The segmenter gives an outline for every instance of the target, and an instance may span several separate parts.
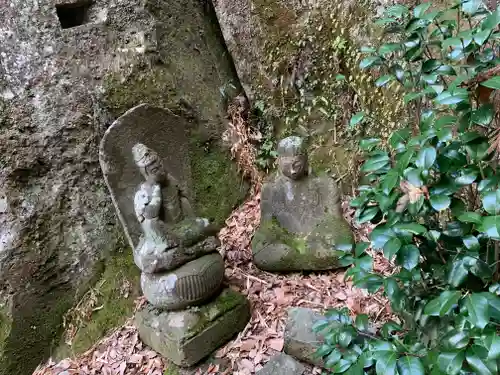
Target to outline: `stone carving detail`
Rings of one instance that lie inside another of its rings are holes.
[[[246,325],[250,317],[249,304],[244,296],[223,287],[224,261],[218,250],[220,243],[216,236],[218,230],[208,219],[196,216],[188,193],[185,189],[186,181],[179,182],[168,167],[185,178],[191,174],[189,168],[178,168],[187,164],[185,160],[178,160],[167,154],[168,134],[158,132],[156,138],[142,136],[139,128],[144,125],[138,120],[135,127],[127,126],[138,118],[146,119],[150,110],[153,116],[159,116],[159,109],[152,109],[143,105],[130,110],[114,123],[113,137],[119,137],[111,143],[113,148],[101,145],[101,161],[117,211],[133,250],[134,260],[141,272],[141,288],[148,303],[136,316],[137,329],[144,342],[179,366],[191,366],[205,357],[222,345]],[[177,168],[171,167],[174,162],[178,163]],[[146,125],[144,133],[149,132]],[[176,157],[183,159],[180,153]]]
[[[144,272],[150,273],[171,270],[176,268],[191,260],[195,259],[202,255],[215,251],[218,245],[218,241],[214,236],[216,230],[212,227],[207,219],[194,217],[194,213],[186,195],[180,187],[175,178],[166,171],[157,153],[143,144],[137,142],[132,149],[134,161],[145,181],[139,186],[134,198],[134,210],[143,232],[138,244],[134,250],[134,259],[138,267]]]
[[[167,172],[157,153],[142,143],[136,143],[132,149],[134,161],[145,181],[139,186],[134,198],[134,211],[143,231],[138,245],[134,250],[134,260],[143,273],[141,277],[141,285],[146,299],[153,305],[171,310],[184,308],[204,302],[218,292],[224,275],[224,265],[221,255],[215,251],[219,243],[214,236],[215,232],[206,218],[196,218],[189,202],[174,177]]]
[[[338,267],[338,246],[353,244],[352,233],[347,222],[343,219],[340,204],[340,192],[334,180],[327,175],[314,175],[308,164],[308,157],[305,142],[301,137],[291,136],[280,141],[278,147],[278,172],[263,184],[261,196],[261,223],[252,240],[253,262],[262,270],[274,271],[324,270]]]

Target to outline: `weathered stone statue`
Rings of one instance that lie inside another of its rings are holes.
[[[175,158],[168,153],[169,133],[149,130],[147,120],[150,115],[160,120],[171,116],[165,111],[145,105],[141,105],[130,110],[118,119],[107,131],[101,145],[101,165],[117,211],[133,250],[135,264],[141,269],[141,287],[148,304],[136,314],[136,324],[142,341],[176,364],[182,366],[194,365],[226,342],[246,325],[250,317],[249,303],[244,296],[228,288],[223,288],[224,260],[217,250],[219,243],[216,234],[217,230],[208,219],[197,217],[190,202],[190,194],[183,186],[190,186],[189,181],[178,182],[169,169],[189,180],[190,173],[188,155],[176,152],[186,146],[181,142],[175,144]],[[178,139],[185,141],[181,134]],[[172,167],[177,161],[177,168]]]
[[[215,231],[205,218],[195,218],[191,206],[174,178],[167,173],[157,153],[143,144],[137,143],[132,150],[135,162],[145,180],[139,187],[134,198],[134,210],[143,230],[143,235],[134,251],[135,262],[142,271],[141,284],[144,295],[153,305],[170,309],[180,309],[202,303],[220,291],[220,287],[224,276],[224,263],[222,257],[216,250],[219,242],[213,235]]]
[[[212,227],[207,219],[194,217],[194,213],[186,196],[173,176],[167,173],[157,153],[139,142],[132,149],[135,162],[145,180],[139,187],[134,198],[134,205],[135,213],[143,232],[138,245],[134,250],[134,259],[138,267],[144,272],[151,273],[174,269],[189,261],[216,250],[219,244],[215,236],[216,229]]]
[[[324,270],[338,267],[339,248],[353,243],[353,237],[350,227],[342,216],[340,201],[340,192],[334,180],[326,175],[313,175],[308,165],[308,158],[303,138],[293,136],[283,139],[278,146],[278,172],[264,183],[261,194],[261,223],[252,240],[253,260],[257,267],[269,271],[287,271]]]

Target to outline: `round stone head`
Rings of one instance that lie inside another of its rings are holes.
[[[152,180],[156,182],[161,182],[165,177],[165,172],[161,160],[159,156],[155,151],[140,143],[138,143],[133,146],[132,151],[135,163],[146,180]]]
[[[290,179],[297,180],[306,175],[308,171],[308,159],[306,147],[303,137],[291,136],[280,141],[278,145],[278,162],[281,173]]]

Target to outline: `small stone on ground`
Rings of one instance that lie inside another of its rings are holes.
[[[316,357],[314,354],[324,341],[324,336],[313,331],[313,325],[322,318],[320,314],[308,308],[289,308],[288,315],[284,335],[284,351],[288,354],[298,359],[317,366],[322,366],[325,362],[320,358]]]
[[[290,356],[284,353],[280,353],[272,357],[262,369],[256,372],[257,375],[301,375],[305,372],[305,367],[299,362]]]

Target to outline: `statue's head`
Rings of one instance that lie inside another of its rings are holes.
[[[308,174],[308,157],[305,143],[303,138],[296,136],[291,136],[286,138],[285,138],[279,142],[277,151],[279,168],[282,174],[291,179],[297,180]]]
[[[165,177],[165,171],[161,160],[159,156],[155,151],[140,143],[138,143],[133,146],[132,151],[135,163],[146,180],[152,180],[156,182],[161,182]]]

